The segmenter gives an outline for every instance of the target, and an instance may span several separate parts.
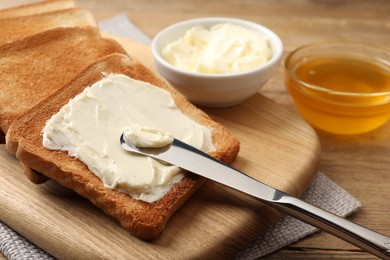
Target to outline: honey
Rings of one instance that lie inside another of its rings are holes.
[[[390,91],[390,71],[382,66],[371,61],[347,57],[331,57],[327,58],[310,60],[302,64],[296,69],[295,74],[303,81],[309,84],[340,92],[357,93],[371,93],[386,92]]]
[[[288,68],[286,78],[286,86],[293,98],[296,106],[298,110],[305,119],[315,127],[330,132],[340,134],[357,134],[370,131],[382,125],[390,119],[390,70],[388,65],[367,59],[358,58],[353,56],[333,55],[327,55],[312,57],[309,55],[294,64],[290,69]],[[286,60],[286,67],[292,64],[287,64],[290,60]]]

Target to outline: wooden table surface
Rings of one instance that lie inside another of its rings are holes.
[[[338,0],[227,0],[223,1],[203,0],[145,0],[141,1],[131,0],[76,0],[77,5],[89,9],[99,21],[123,12],[127,13],[131,20],[152,38],[158,31],[175,22],[198,17],[221,16],[240,18],[260,23],[274,30],[281,38],[284,44],[285,55],[299,46],[313,42],[331,40],[354,40],[376,44],[388,48],[390,41],[390,0],[352,0],[348,1]],[[390,206],[390,121],[376,131],[356,136],[336,136],[318,131],[322,146],[322,152],[319,170],[325,174],[359,200],[363,205],[362,209],[351,217],[353,221],[390,236],[390,220],[388,213]],[[303,259],[338,258],[369,259],[374,257],[349,244],[323,232],[319,232],[287,247],[267,257],[268,259],[295,258]],[[283,85],[283,64],[280,64],[278,72],[260,92],[290,110],[296,111]],[[32,1],[26,0],[1,0],[0,9]]]

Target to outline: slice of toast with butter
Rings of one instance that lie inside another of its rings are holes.
[[[153,84],[142,87],[131,95],[143,97],[139,99],[135,98],[133,102],[140,105],[139,110],[131,112],[129,116],[143,122],[146,116],[150,122],[158,121],[163,125],[170,121],[159,114],[159,109],[154,109],[152,115],[148,109],[154,105],[149,91],[154,90],[165,91],[174,102],[168,102],[171,109],[177,109],[184,115],[203,127],[210,130],[212,143],[215,150],[209,153],[216,158],[228,163],[235,159],[239,150],[239,142],[229,134],[227,130],[189,102],[179,93],[159,79],[142,65],[125,55],[119,54],[113,54],[103,58],[92,64],[67,85],[47,99],[41,102],[15,121],[11,126],[6,136],[7,149],[16,153],[17,158],[25,165],[43,174],[78,193],[119,221],[122,226],[139,238],[145,240],[153,240],[161,233],[172,214],[204,183],[204,178],[188,173],[171,187],[161,198],[153,202],[147,202],[133,198],[130,194],[106,187],[102,180],[89,169],[86,164],[62,151],[46,149],[43,144],[43,133],[48,120],[65,109],[74,100],[81,102],[95,102],[96,95],[89,91],[98,83],[113,75],[120,78],[125,77],[125,82],[136,79],[143,84],[149,83]],[[120,110],[127,111],[125,107],[133,105],[125,97],[122,90],[118,92],[113,86],[103,84],[99,87],[112,88],[112,92],[107,92],[112,102],[110,106],[103,104],[91,110],[94,116],[85,115],[71,124],[83,124],[87,125],[91,122],[99,121],[96,127],[87,128],[87,135],[93,135],[97,132],[100,124],[106,124],[105,120],[100,121],[99,116],[116,123],[122,120],[123,115],[115,119],[115,114],[106,113],[112,108],[118,106]],[[114,128],[107,132],[113,132],[119,148],[120,132]],[[136,168],[129,167],[129,175],[138,174]],[[78,117],[87,112],[83,110],[78,112]],[[97,143],[105,143],[104,139],[97,139]],[[102,150],[112,151],[110,146]],[[164,104],[160,109],[167,109]]]
[[[0,46],[18,40],[52,29],[68,27],[82,27],[89,26],[96,27],[96,22],[90,12],[84,9],[78,8],[73,8],[71,9],[59,10],[45,13],[19,17],[3,19],[0,18]]]
[[[9,8],[0,10],[0,19],[11,18],[25,16],[38,14],[57,10],[61,10],[75,7],[75,2],[71,0],[49,0],[45,1],[42,1],[34,3],[31,3],[14,7]]]
[[[106,39],[102,38],[99,31],[95,28],[90,27],[76,28],[59,28],[43,32],[33,36],[4,45],[0,47],[0,131],[5,134],[13,121],[42,100],[56,91],[67,83],[87,66],[103,56],[113,53],[125,53],[124,49],[116,42],[110,39]],[[43,183],[47,178],[23,165],[26,176],[34,183]]]

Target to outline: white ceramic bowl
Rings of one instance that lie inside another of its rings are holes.
[[[223,107],[235,105],[242,102],[259,91],[259,90],[273,74],[276,69],[281,57],[283,50],[283,45],[280,39],[274,32],[263,26],[252,22],[230,18],[201,18],[180,22],[172,25],[159,32],[153,40],[152,45],[152,51],[157,68],[160,74],[164,77],[180,92],[190,101],[196,104],[211,107]],[[196,25],[200,25],[207,29],[218,23],[229,23],[238,25],[258,32],[268,37],[273,55],[270,61],[254,69],[239,73],[227,74],[210,74],[191,72],[175,67],[166,61],[162,56],[161,51],[166,45],[175,41],[184,35],[187,30]]]

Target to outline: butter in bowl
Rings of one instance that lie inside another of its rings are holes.
[[[196,104],[211,107],[222,107],[231,106],[241,103],[251,96],[257,93],[273,74],[280,60],[283,50],[282,42],[276,34],[264,26],[252,22],[231,18],[202,18],[186,21],[171,25],[157,34],[152,43],[152,51],[158,72],[164,77],[180,92],[190,101]]]
[[[390,119],[390,52],[370,45],[350,42],[328,42],[303,46],[290,53],[285,62],[285,84],[294,101],[297,109],[306,120],[316,128],[330,133],[346,135],[359,134],[371,131],[385,124]]]

